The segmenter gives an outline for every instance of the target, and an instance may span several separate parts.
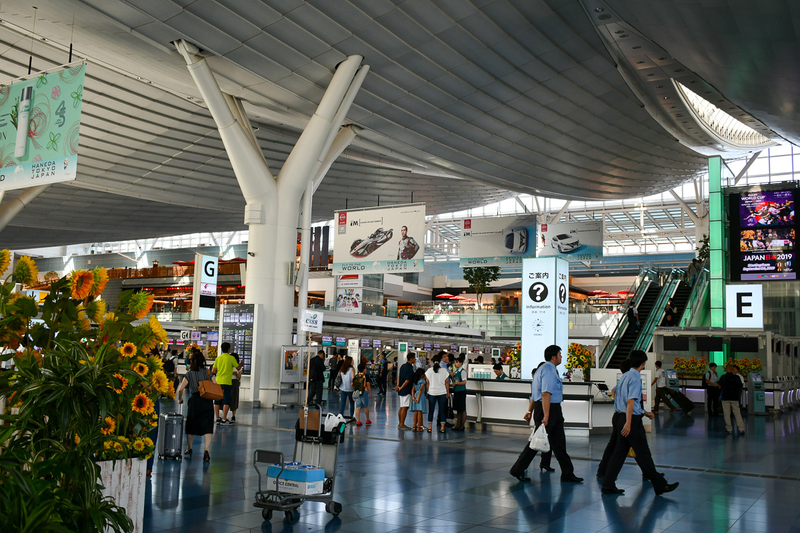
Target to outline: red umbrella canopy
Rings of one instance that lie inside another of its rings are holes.
[[[631,291],[625,290],[620,290],[622,291],[618,291],[617,294],[622,295],[632,294],[631,293]]]
[[[458,295],[451,298],[451,299],[456,300],[466,300],[468,299],[462,296]]]
[[[606,291],[598,289],[590,292],[590,294],[600,295],[604,295],[611,294]]]
[[[453,295],[445,292],[446,293],[441,293],[436,296],[438,298],[453,298]]]
[[[183,261],[176,261],[172,263],[172,264],[180,266],[186,266],[190,264],[189,262]],[[192,262],[193,264],[193,261]]]

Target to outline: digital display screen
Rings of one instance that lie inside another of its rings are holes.
[[[339,347],[346,347],[347,345],[347,339],[344,337],[336,337],[336,346]]]
[[[333,342],[333,340],[332,336],[324,336],[323,334],[322,339],[322,346],[332,346]]]
[[[219,332],[217,331],[208,331],[206,335],[207,341],[212,342],[218,342],[219,336]]]
[[[761,383],[762,381],[762,377],[760,373],[750,373],[749,375],[749,379],[754,383]]]
[[[667,378],[670,379],[676,379],[678,378],[676,370],[667,370],[666,372],[667,374]]]
[[[765,190],[745,192],[730,195],[730,235],[731,277],[733,281],[788,280],[797,279],[797,268],[794,256],[796,245],[796,234],[794,210],[795,189],[788,190]]]

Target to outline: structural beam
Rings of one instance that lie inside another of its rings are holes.
[[[0,231],[6,228],[16,215],[21,211],[41,194],[49,188],[49,185],[41,185],[27,188],[16,197],[0,205]]]

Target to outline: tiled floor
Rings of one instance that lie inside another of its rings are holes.
[[[345,506],[338,519],[325,512],[321,504],[305,503],[292,524],[278,512],[270,522],[263,522],[260,510],[251,505],[258,479],[252,465],[253,450],[260,448],[283,450],[290,458],[294,444],[293,429],[298,411],[242,408],[237,415],[238,425],[217,427],[211,449],[211,462],[203,464],[201,455],[182,462],[156,461],[145,512],[145,532],[237,533],[242,532],[455,532],[661,532],[800,532],[800,409],[777,417],[749,417],[746,437],[727,437],[721,418],[706,419],[698,407],[694,416],[661,413],[656,420],[649,442],[656,462],[670,481],[681,481],[678,491],[656,498],[650,485],[642,482],[638,468],[632,464],[624,467],[617,485],[627,491],[623,497],[602,495],[594,473],[608,437],[568,438],[568,448],[584,484],[561,484],[558,472],[547,474],[531,473],[534,482],[521,484],[506,473],[525,441],[525,436],[477,432],[433,434],[396,431],[396,396],[391,393],[388,399],[379,399],[371,416],[374,426],[348,427],[346,439],[340,450],[335,498]]]

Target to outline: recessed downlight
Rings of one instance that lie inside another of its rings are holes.
[[[594,11],[598,13],[600,13],[604,11],[604,8],[602,7],[596,7]]]
[[[601,20],[607,20],[611,18],[611,15],[609,14],[602,14],[601,16],[600,14],[598,18]]]

